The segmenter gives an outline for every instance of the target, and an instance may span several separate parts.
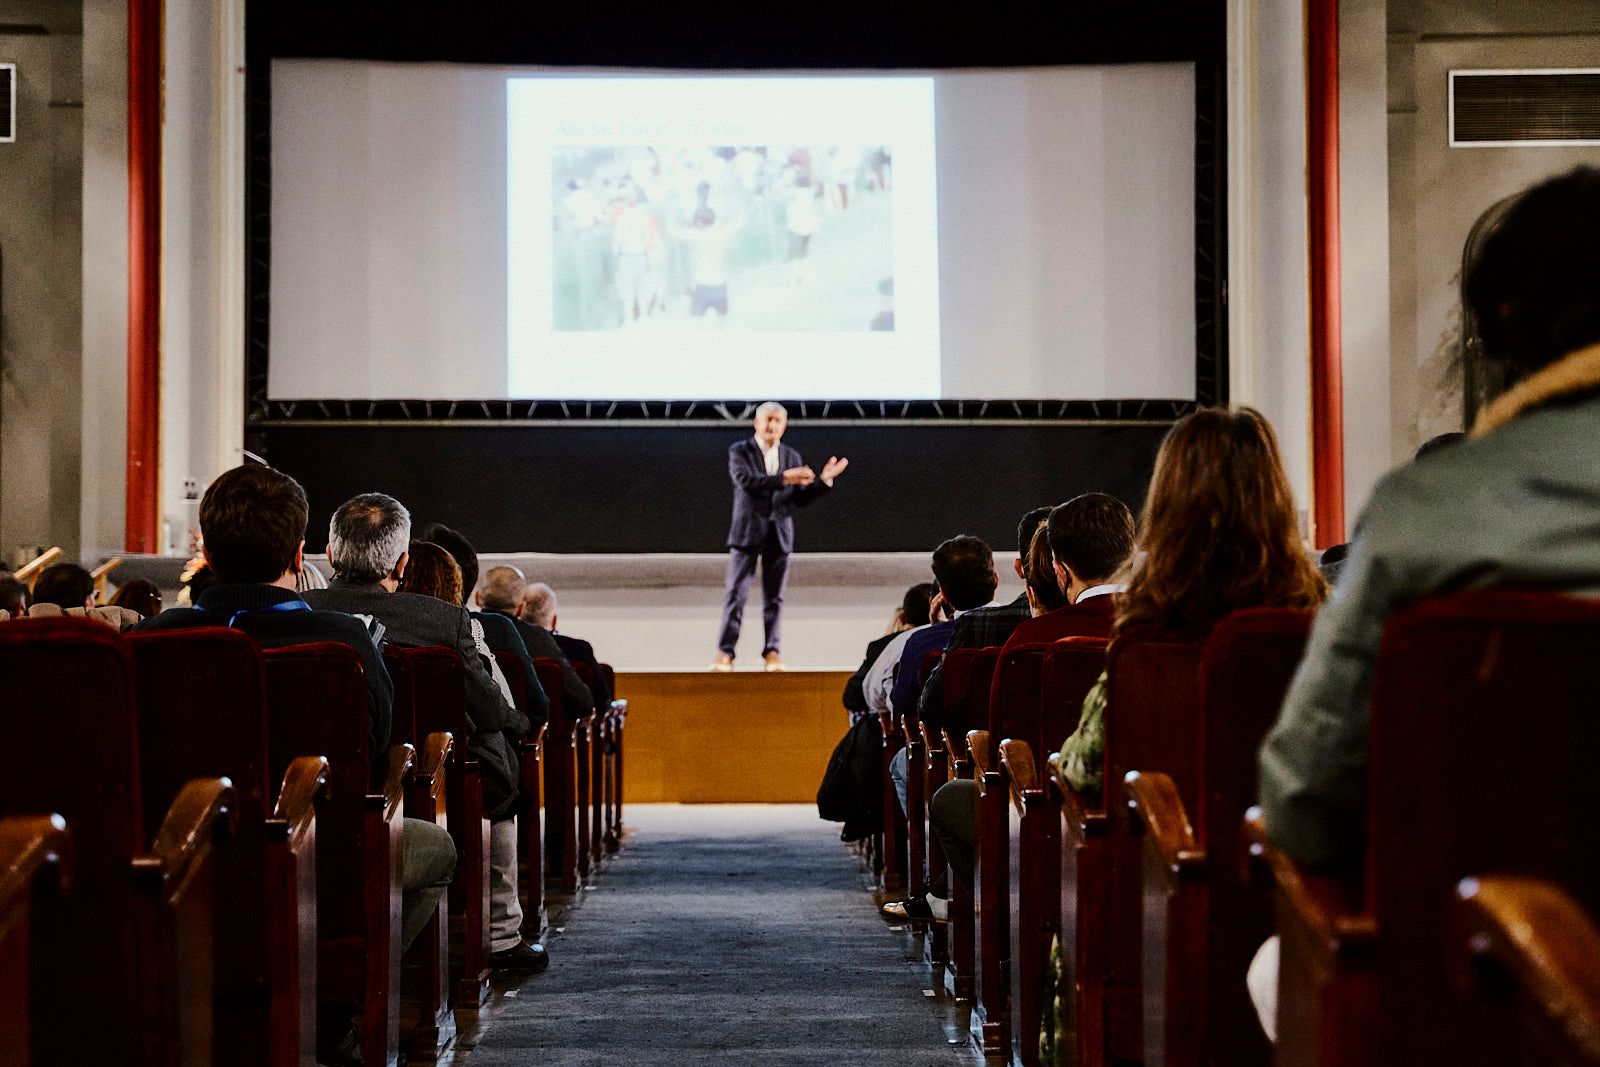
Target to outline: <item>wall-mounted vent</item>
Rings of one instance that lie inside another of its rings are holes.
[[[0,143],[15,142],[16,86],[16,64],[0,64]]]
[[[1450,146],[1455,147],[1477,147],[1600,146],[1600,69],[1541,69],[1533,70],[1454,70],[1449,73]]]

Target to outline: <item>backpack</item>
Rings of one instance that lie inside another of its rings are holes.
[[[856,721],[834,749],[817,794],[818,815],[824,820],[844,823],[842,839],[846,841],[861,840],[881,827],[883,798],[882,735],[877,716],[868,714]]]

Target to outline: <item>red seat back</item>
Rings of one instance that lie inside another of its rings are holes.
[[[1103,795],[1108,831],[1108,898],[1107,975],[1114,984],[1136,986],[1140,978],[1141,936],[1140,916],[1143,863],[1141,842],[1134,834],[1122,780],[1129,770],[1160,771],[1171,775],[1187,808],[1194,810],[1198,768],[1197,733],[1200,711],[1198,678],[1201,644],[1152,627],[1138,627],[1114,639],[1108,648]],[[1120,1026],[1108,1024],[1108,1041],[1118,1042]],[[1131,1024],[1137,1032],[1137,1010]]]
[[[1600,913],[1600,837],[1594,830],[1600,795],[1593,757],[1600,748],[1600,654],[1600,601],[1505,591],[1467,594],[1424,603],[1394,617],[1385,630],[1376,668],[1372,701],[1367,889],[1379,924],[1382,1005],[1378,1044],[1388,1062],[1517,1062],[1516,1043],[1502,1014],[1474,1011],[1450,984],[1441,962],[1446,958],[1446,915],[1456,882],[1467,875],[1514,872],[1556,882],[1590,914]]]
[[[997,659],[991,685],[987,727],[996,742],[1006,739],[1029,739],[1037,732],[1037,725],[1041,716],[1041,683],[1044,654],[1049,644],[1038,643],[1022,645],[1003,651]]]
[[[402,688],[407,691],[410,716],[407,739],[420,748],[419,739],[434,731],[450,732],[458,743],[451,761],[466,757],[466,742],[472,733],[468,714],[465,667],[459,655],[451,649],[440,646],[409,648],[384,645],[385,664],[396,683],[396,719],[400,719],[400,695]]]
[[[232,779],[239,815],[232,838],[216,852],[215,889],[220,929],[248,914],[254,929],[229,938],[230,950],[217,955],[219,993],[265,988],[268,978],[268,948],[259,919],[266,909],[265,820],[272,811],[276,784],[268,781],[268,728],[263,661],[259,645],[246,634],[223,628],[199,628],[131,634],[126,638],[135,662],[146,837],[153,840],[163,815],[185,782],[198,777]]]
[[[1276,718],[1303,651],[1312,616],[1306,611],[1265,608],[1234,612],[1217,625],[1202,648],[1200,668],[1201,714],[1196,742],[1201,776],[1197,809],[1190,810],[1198,845],[1207,851],[1208,943],[1205,947],[1204,1013],[1209,1034],[1204,1044],[1214,1061],[1240,1064],[1269,1062],[1271,1054],[1246,993],[1245,975],[1254,952],[1273,931],[1271,901],[1260,889],[1248,887],[1239,877],[1235,860],[1238,832],[1246,810],[1257,798],[1257,755],[1262,740]]]
[[[354,650],[343,644],[325,642],[267,650],[263,653],[267,690],[269,775],[279,781],[292,758],[314,752],[329,759],[328,791],[317,815],[317,872],[319,941],[366,937],[362,890],[366,868],[363,817],[374,774],[369,738],[368,694],[362,663]]]
[[[510,688],[515,706],[526,713],[528,696],[526,679],[521,658],[515,652],[503,649],[494,651],[495,658]]]
[[[1049,755],[1059,751],[1066,739],[1077,727],[1085,697],[1106,667],[1107,640],[1094,637],[1068,637],[1046,647],[1040,669],[1040,714],[1037,724],[1037,732],[1024,734],[1040,762],[1039,769],[1041,780],[1048,778],[1046,765]]]
[[[125,643],[104,624],[79,619],[44,619],[0,623],[0,676],[6,680],[7,694],[0,716],[12,762],[0,780],[0,815],[60,813],[72,829],[76,859],[71,891],[44,895],[36,902],[32,965],[34,1034],[43,1047],[54,1050],[43,1062],[119,1062],[139,1043],[138,998],[132,992],[139,975],[133,941],[132,860],[144,847],[132,661]],[[95,998],[92,1025],[85,1025],[83,998],[68,992],[82,987],[87,967],[117,995]]]

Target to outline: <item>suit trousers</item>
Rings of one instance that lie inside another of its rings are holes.
[[[759,548],[731,547],[725,573],[725,595],[718,649],[732,657],[740,634],[745,601],[759,561],[762,573],[763,617],[765,632],[763,652],[778,651],[781,645],[781,613],[786,585],[789,553],[779,547],[775,531],[770,531]]]

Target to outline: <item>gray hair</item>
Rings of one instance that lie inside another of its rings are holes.
[[[482,608],[489,611],[514,612],[521,604],[526,578],[518,568],[508,565],[491,567],[485,574],[478,590],[478,599]]]
[[[523,592],[523,616],[539,626],[548,629],[557,612],[557,600],[555,592],[547,583],[530,583]]]
[[[758,406],[754,416],[758,418],[769,411],[778,413],[787,419],[787,409],[781,404],[774,401],[767,401]]]
[[[368,493],[354,497],[340,506],[330,522],[328,556],[337,576],[355,582],[376,582],[388,576],[408,549],[411,529],[411,518],[406,508],[392,497],[379,493]]]

